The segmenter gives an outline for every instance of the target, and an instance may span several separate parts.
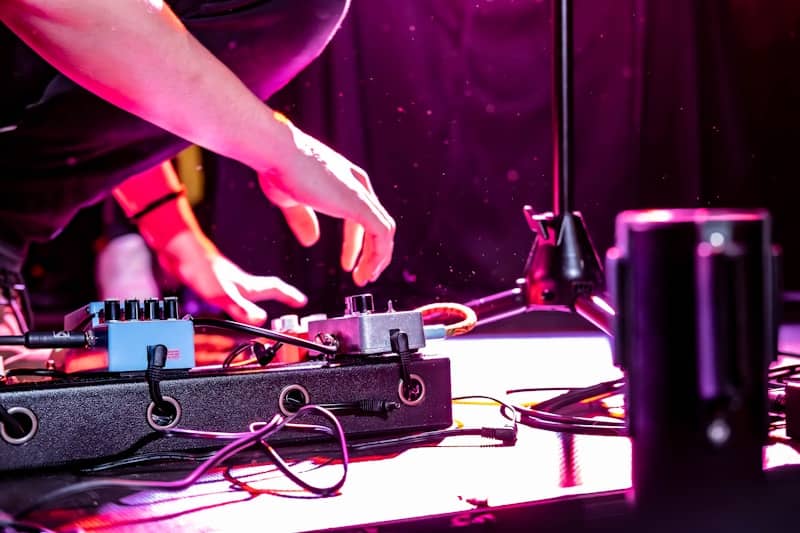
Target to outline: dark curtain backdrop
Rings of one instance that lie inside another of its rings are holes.
[[[550,54],[549,1],[355,0],[347,22],[324,55],[271,102],[307,130],[321,137],[368,170],[381,198],[399,222],[394,264],[371,290],[408,306],[435,299],[462,300],[508,288],[521,273],[532,239],[521,212],[526,203],[544,211],[551,209]],[[761,3],[751,0],[575,0],[576,208],[584,214],[592,237],[601,255],[613,242],[613,218],[620,210],[650,207],[767,206],[776,216],[776,240],[785,245],[788,287],[800,282],[792,273],[800,266],[800,239],[794,235],[797,195],[798,105],[798,3],[789,0]],[[255,270],[279,272],[309,292],[314,306],[326,310],[339,309],[341,296],[355,290],[337,269],[338,223],[325,224],[325,241],[306,251],[293,243],[278,214],[250,191],[254,185],[248,172],[222,160],[219,172],[244,178],[227,181],[217,196],[217,237],[223,247]],[[243,201],[252,207],[231,218],[224,214]],[[249,227],[241,221],[263,220],[263,227]]]
[[[376,190],[399,224],[394,262],[372,290],[381,302],[391,297],[403,308],[437,299],[462,300],[508,288],[521,273],[532,239],[521,212],[525,203],[543,211],[551,209],[550,72],[549,0],[354,0],[345,25],[322,56],[270,102],[303,128],[326,141],[369,171]],[[793,0],[575,0],[576,208],[583,212],[598,250],[603,253],[613,241],[613,219],[619,210],[644,207],[767,206],[776,217],[776,240],[785,246],[787,287],[800,288],[800,237],[797,232],[800,131],[800,3]],[[280,274],[310,295],[309,311],[342,312],[342,296],[357,290],[339,268],[340,223],[324,218],[322,242],[307,250],[295,244],[279,213],[260,195],[254,175],[234,162],[210,157],[206,166],[213,185],[201,214],[219,247],[249,271]],[[35,262],[37,278],[52,293],[51,273],[66,270],[62,254],[52,248]],[[75,250],[75,242],[88,242],[85,234],[62,237],[73,242],[62,249]],[[75,261],[69,262],[77,273],[88,271]],[[284,310],[273,304],[267,308],[273,316]]]
[[[377,193],[398,222],[395,259],[380,281],[369,288],[382,299],[395,298],[405,307],[437,299],[463,300],[510,287],[521,272],[533,238],[521,211],[526,203],[544,211],[551,209],[550,60],[549,2],[539,1],[355,0],[346,23],[324,55],[271,102],[306,130],[323,139],[369,171]],[[642,16],[632,0],[576,1],[577,208],[584,213],[598,246],[605,248],[612,240],[612,214],[630,205],[637,152],[639,59]],[[338,269],[339,223],[323,224],[323,241],[307,251],[294,244],[278,213],[251,191],[256,187],[249,172],[228,161],[220,161],[216,209],[215,237],[223,249],[253,270],[279,272],[308,292],[314,308],[340,311],[342,295],[356,290]],[[248,209],[235,209],[236,217],[225,216],[243,202]],[[242,223],[259,220],[257,227]],[[244,179],[227,179],[235,173]]]

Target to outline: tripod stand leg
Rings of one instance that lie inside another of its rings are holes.
[[[613,319],[615,312],[607,297],[603,295],[580,295],[575,299],[574,306],[575,312],[609,336],[613,338]]]
[[[478,326],[494,322],[503,319],[509,318],[526,312],[527,308],[526,296],[523,287],[519,286],[514,288],[483,297],[477,298],[465,303],[469,307],[474,310],[478,318]]]

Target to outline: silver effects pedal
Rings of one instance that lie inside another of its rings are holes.
[[[391,340],[392,333],[398,331],[404,333],[408,338],[407,350],[417,350],[425,346],[425,336],[422,315],[416,311],[394,311],[390,301],[386,312],[375,312],[372,294],[367,293],[346,297],[344,316],[308,322],[308,331],[309,339],[319,343],[337,347],[337,353],[342,355],[369,356],[394,353]]]

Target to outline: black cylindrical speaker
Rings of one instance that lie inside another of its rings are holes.
[[[759,483],[762,477],[762,450],[768,434],[766,372],[777,351],[777,254],[771,240],[771,219],[764,210],[680,209],[622,212],[616,219],[616,244],[607,254],[607,281],[616,311],[614,351],[615,363],[626,372],[626,415],[632,442],[634,499],[641,506],[667,506],[691,502],[700,505],[710,497],[725,497],[731,490]]]

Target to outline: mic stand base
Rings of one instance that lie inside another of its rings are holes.
[[[529,226],[534,233],[534,240],[525,268],[525,277],[518,279],[514,288],[466,302],[478,315],[478,325],[486,324],[525,313],[541,311],[555,311],[576,313],[611,337],[614,311],[605,294],[605,280],[600,261],[590,239],[581,215],[576,212],[557,215],[551,213],[535,214],[529,205],[524,210]]]

